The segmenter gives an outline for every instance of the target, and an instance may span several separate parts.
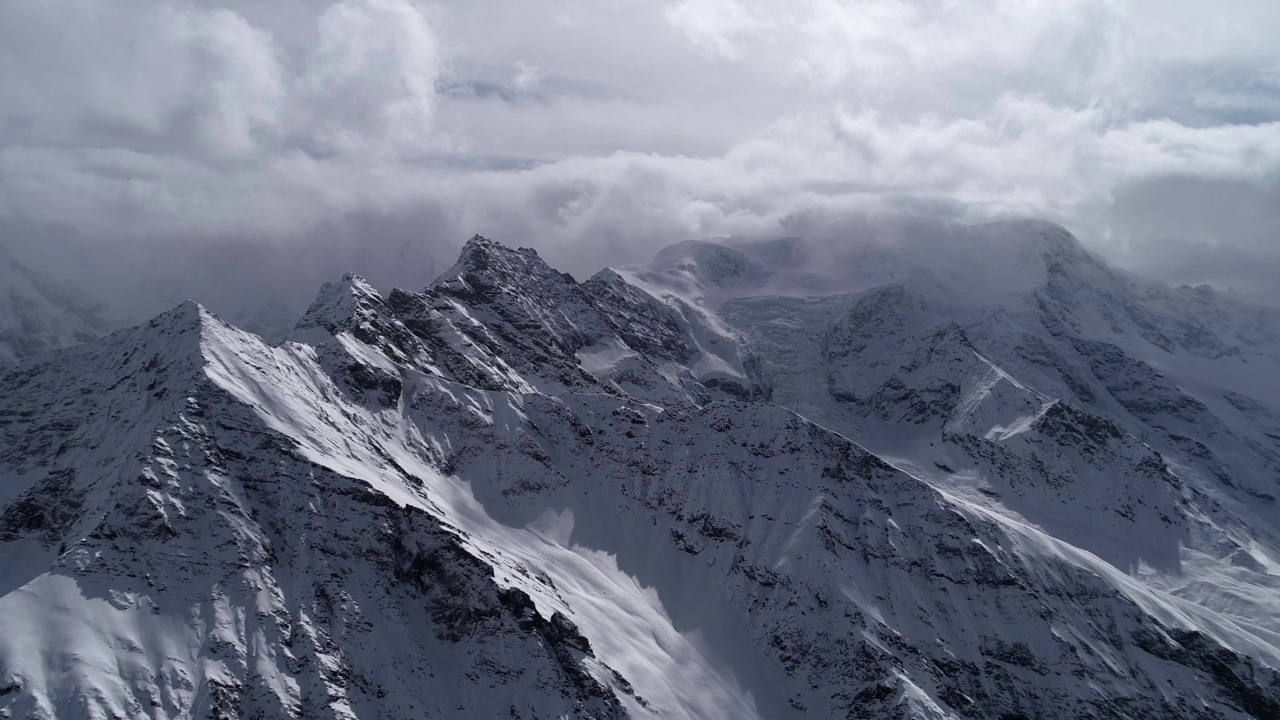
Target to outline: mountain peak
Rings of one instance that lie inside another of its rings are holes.
[[[648,267],[660,271],[682,271],[691,273],[715,284],[729,283],[760,275],[762,271],[753,264],[748,256],[741,250],[718,243],[707,241],[685,241],[662,248]]]
[[[303,317],[297,324],[291,338],[296,340],[300,332],[317,329],[333,333],[365,322],[376,314],[376,308],[382,304],[382,297],[364,278],[353,273],[345,273],[339,281],[325,283]]]
[[[1033,226],[1035,233],[1035,239],[1045,256],[1046,262],[1063,261],[1071,262],[1090,261],[1093,257],[1073,234],[1063,226],[1045,221],[1029,221]]]
[[[175,331],[180,332],[200,328],[205,320],[213,316],[200,304],[192,299],[189,299],[150,320],[147,327],[158,330],[171,332]]]
[[[541,260],[536,250],[528,247],[512,248],[498,241],[476,234],[471,237],[464,245],[459,258],[459,264],[465,264],[469,261],[483,263],[488,258],[494,256],[517,255]]]
[[[599,284],[610,286],[626,285],[630,287],[630,282],[615,268],[606,266],[594,274],[586,281],[586,285]]]
[[[501,292],[519,293],[548,285],[577,285],[572,276],[557,271],[546,263],[533,248],[514,248],[476,234],[465,244],[456,263],[432,282],[431,289],[451,294],[470,297],[483,302],[490,302]]]

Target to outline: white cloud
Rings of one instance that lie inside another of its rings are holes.
[[[436,82],[440,67],[439,42],[422,9],[409,0],[343,0],[328,7],[318,18],[318,41],[310,57],[306,73],[299,81],[300,100],[308,106],[308,123],[313,126],[317,139],[330,149],[369,151],[369,144],[388,144],[401,149],[425,143],[430,132]]]
[[[213,157],[242,155],[256,145],[259,135],[275,132],[284,106],[284,81],[272,39],[232,10],[180,5],[104,7],[51,0],[47,3],[6,3],[0,10],[0,140],[6,145],[114,144],[127,146],[159,141]]]
[[[577,273],[603,263],[642,259],[661,243],[705,235],[791,233],[802,219],[870,209],[928,206],[969,218],[1009,212],[1049,215],[1118,258],[1178,229],[1157,217],[1159,198],[1186,205],[1187,187],[1238,189],[1205,196],[1233,213],[1204,211],[1222,230],[1183,222],[1193,246],[1231,247],[1240,257],[1263,256],[1268,235],[1226,217],[1272,218],[1265,205],[1280,173],[1280,50],[1266,29],[1280,25],[1280,3],[1246,0],[1227,8],[1182,0],[976,0],[964,3],[915,0],[715,0],[519,3],[484,0],[440,6],[404,0],[166,2],[153,4],[15,0],[0,4],[0,223],[59,223],[100,238],[145,237],[195,242],[226,236],[335,245],[352,218],[384,218],[377,227],[411,228],[447,245],[480,231],[545,249]]]
[[[741,50],[740,43],[745,37],[760,31],[763,27],[763,23],[748,6],[737,0],[681,0],[666,7],[664,11],[668,22],[702,50],[710,55],[732,61],[737,59]]]
[[[196,100],[195,129],[204,145],[212,152],[238,157],[254,152],[262,139],[277,134],[284,110],[287,90],[274,45],[269,35],[250,25],[238,14],[222,9],[203,14],[185,14],[172,16],[174,38],[191,49],[193,71],[189,77]]]
[[[516,72],[513,81],[515,88],[523,92],[528,92],[536,88],[542,80],[542,72],[537,66],[518,61],[515,64]]]

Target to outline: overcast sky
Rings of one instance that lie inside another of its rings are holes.
[[[1064,223],[1093,248],[1127,266],[1170,280],[1263,290],[1280,277],[1280,3],[1275,0],[691,0],[587,0],[418,2],[414,0],[250,0],[177,2],[5,0],[0,15],[0,241],[27,246],[54,238],[75,238],[94,247],[147,247],[157,268],[175,247],[235,272],[235,258],[310,248],[306,267],[352,266],[407,286],[474,232],[536,248],[574,274],[649,257],[657,246],[699,236],[804,234],[845,213],[909,210],[973,219],[1002,214],[1038,215]],[[132,250],[117,262],[137,266]]]

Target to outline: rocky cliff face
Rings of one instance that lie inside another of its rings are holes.
[[[136,329],[24,363],[0,379],[0,615],[0,635],[0,711],[11,717],[251,717],[1076,718],[1280,716],[1280,544],[1277,540],[1276,406],[1266,389],[1181,380],[1204,363],[1265,365],[1276,357],[1267,317],[1226,304],[1187,308],[1101,264],[1052,225],[988,228],[991,244],[1017,243],[1022,270],[997,305],[970,302],[968,277],[944,278],[902,250],[866,250],[895,282],[862,289],[827,278],[806,264],[818,251],[797,240],[743,249],[689,243],[664,251],[651,267],[605,270],[581,285],[534,254],[475,237],[452,268],[423,290],[380,294],[354,275],[325,286],[287,343],[275,348],[188,303]],[[1187,328],[1219,317],[1212,343]],[[1103,298],[1116,322],[1099,326],[1093,298]]]

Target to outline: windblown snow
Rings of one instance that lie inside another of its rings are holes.
[[[1157,286],[1105,265],[1058,226],[1029,221],[970,226],[913,223],[829,242],[678,243],[644,267],[607,269],[580,284],[532,252],[473,237],[454,266],[422,290],[382,294],[354,275],[326,284],[289,339],[276,347],[189,302],[137,328],[23,360],[0,378],[0,717],[47,718],[1245,718],[1280,718],[1280,316],[1205,290]]]

